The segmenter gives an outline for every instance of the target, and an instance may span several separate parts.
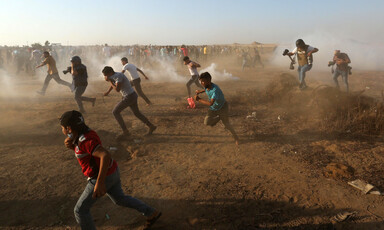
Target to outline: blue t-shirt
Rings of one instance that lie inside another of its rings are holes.
[[[206,89],[205,90],[205,91],[208,96],[209,101],[211,101],[211,99],[213,99],[215,100],[213,104],[210,107],[211,110],[216,111],[220,110],[222,108],[226,101],[225,100],[224,95],[219,87],[213,83],[211,83],[212,87],[210,90]]]

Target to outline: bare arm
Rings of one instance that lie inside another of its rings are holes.
[[[198,63],[194,62],[193,61],[192,66],[198,68],[202,66]]]
[[[111,92],[113,88],[112,85],[111,85],[108,90],[108,91],[104,93],[104,96],[108,96],[110,92]]]
[[[194,98],[195,100],[203,104],[208,106],[212,106],[214,104],[215,100],[216,99],[211,99],[210,101],[202,99],[197,95],[195,95]]]
[[[77,76],[78,74],[78,73],[74,68],[74,66],[72,62],[71,65],[71,73],[72,75]]]
[[[38,68],[39,68],[47,64],[47,59],[46,59],[39,65],[35,67]]]
[[[145,75],[143,71],[138,68],[137,67],[137,71],[141,73],[145,78],[147,80],[149,80],[149,78]]]
[[[106,193],[106,189],[105,182],[108,170],[110,164],[112,159],[110,153],[101,146],[94,151],[92,155],[100,159],[100,166],[98,175],[96,183],[94,188],[94,192],[92,196],[94,198],[101,197],[105,195]]]
[[[308,52],[307,56],[308,55],[309,56],[313,54],[314,53],[318,52],[319,50],[316,48],[315,47],[312,51]]]
[[[206,90],[197,90],[195,91],[196,95],[206,92],[204,91]]]

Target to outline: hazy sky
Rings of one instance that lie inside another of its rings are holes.
[[[309,0],[191,0],[187,1],[165,0],[111,0],[107,1],[95,0],[69,0],[65,1],[53,0],[0,0],[0,45],[22,45],[38,42],[43,43],[47,40],[51,42],[73,45],[86,45],[107,43],[113,45],[148,44],[216,44],[249,43],[256,41],[266,43],[287,42],[311,35],[325,33],[337,38],[352,39],[357,41],[383,45],[384,37],[384,0],[378,0],[319,0],[315,1]]]

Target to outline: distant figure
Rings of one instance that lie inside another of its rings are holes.
[[[132,84],[135,88],[138,95],[144,99],[148,106],[152,104],[150,100],[147,97],[142,90],[141,85],[141,81],[140,77],[138,73],[139,72],[144,76],[146,80],[149,80],[149,78],[145,75],[143,71],[136,67],[134,64],[128,63],[128,58],[124,57],[121,60],[123,66],[122,73],[124,74],[125,71],[128,71],[129,73],[131,86]]]
[[[160,212],[149,206],[140,200],[125,194],[122,189],[119,168],[116,161],[112,157],[110,153],[103,147],[100,139],[96,132],[92,130],[85,124],[83,116],[80,112],[74,110],[63,113],[60,119],[60,123],[62,132],[66,137],[64,143],[67,148],[75,151],[75,156],[81,167],[83,173],[88,179],[84,190],[77,202],[74,209],[74,213],[76,220],[80,225],[81,229],[94,230],[96,229],[90,210],[94,204],[102,197],[107,194],[112,201],[117,205],[134,209],[141,213],[147,217],[146,223],[143,229],[149,229],[157,220],[161,216]]]
[[[333,79],[335,83],[337,88],[339,89],[338,77],[341,75],[346,87],[346,92],[349,92],[348,76],[350,68],[348,65],[351,61],[347,54],[345,53],[341,53],[340,50],[335,50],[333,61],[336,65],[336,68],[333,74]]]
[[[45,79],[44,84],[41,90],[36,92],[44,97],[47,88],[51,79],[53,79],[59,84],[67,86],[72,90],[71,83],[65,81],[60,78],[58,72],[54,58],[51,56],[50,55],[48,51],[44,51],[43,56],[44,54],[45,59],[43,61],[40,65],[36,66],[36,68],[39,68],[45,65],[49,66],[47,70],[48,74]]]
[[[130,134],[127,128],[121,115],[121,112],[128,107],[130,107],[134,115],[146,125],[147,125],[149,129],[146,135],[150,135],[158,128],[154,125],[140,112],[137,101],[138,96],[132,87],[129,81],[126,76],[122,73],[114,72],[113,68],[109,66],[105,66],[102,72],[104,76],[105,81],[109,82],[111,86],[110,87],[107,92],[104,93],[104,96],[108,96],[109,93],[114,89],[122,94],[123,98],[115,107],[112,112],[123,132],[124,133],[117,138],[119,139],[123,139],[130,136]]]
[[[242,57],[242,71],[244,71],[245,67],[249,66],[249,61],[250,61],[249,57],[249,53],[243,50],[241,57]]]
[[[313,62],[313,58],[312,54],[318,52],[318,49],[306,44],[305,43],[302,39],[298,39],[296,42],[296,47],[293,51],[288,53],[287,56],[297,55],[298,65],[299,80],[300,82],[299,88],[302,89],[308,88],[307,87],[305,80],[306,72],[310,70],[312,67]]]
[[[203,88],[199,82],[199,74],[197,70],[197,68],[201,67],[200,64],[197,63],[190,60],[188,56],[185,56],[183,59],[184,65],[188,65],[187,66],[190,72],[191,76],[190,80],[186,84],[188,92],[188,97],[191,97],[191,92],[190,85],[194,83],[195,83],[197,87],[202,88]]]
[[[107,45],[109,44],[105,44],[105,45],[102,50],[102,51],[104,58],[110,58],[111,56],[111,48]]]
[[[252,62],[252,67],[255,67],[258,62],[262,67],[263,68],[264,68],[264,64],[262,63],[260,55],[257,49],[258,48],[254,48],[254,50]]]
[[[240,144],[239,143],[239,139],[235,131],[229,122],[228,113],[228,104],[225,99],[224,95],[219,86],[211,82],[211,75],[207,72],[205,72],[200,75],[199,79],[202,86],[206,89],[200,91],[196,89],[196,94],[194,98],[197,101],[205,105],[210,106],[207,114],[204,120],[204,124],[210,126],[214,126],[221,120],[227,130],[228,129],[230,131],[235,141],[236,145]],[[208,100],[202,99],[197,95],[204,92],[208,95]]]

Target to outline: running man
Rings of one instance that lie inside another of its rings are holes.
[[[346,87],[346,92],[349,92],[348,76],[349,74],[350,67],[348,66],[351,61],[349,57],[346,53],[341,53],[340,50],[335,50],[333,61],[336,64],[336,68],[333,74],[333,79],[336,85],[336,88],[339,89],[340,87],[338,81],[338,77],[341,75]]]
[[[135,116],[145,124],[149,127],[149,129],[146,135],[151,135],[155,131],[157,127],[150,122],[139,110],[137,100],[138,96],[132,87],[128,79],[123,73],[115,72],[112,67],[106,65],[102,71],[106,81],[110,82],[110,87],[107,92],[104,93],[104,96],[108,96],[108,95],[113,89],[122,94],[122,101],[118,103],[115,107],[112,112],[119,125],[123,131],[123,134],[118,139],[122,139],[131,135],[128,130],[120,113],[126,108],[130,107]]]
[[[140,77],[138,73],[139,72],[144,76],[146,80],[149,80],[149,78],[145,75],[143,71],[136,67],[134,64],[128,63],[128,58],[124,57],[121,60],[123,67],[122,72],[124,75],[125,71],[128,71],[129,72],[130,80],[131,85],[133,85],[138,95],[144,99],[147,105],[148,106],[152,104],[152,103],[147,97],[142,90],[141,85],[141,81]]]
[[[41,67],[45,65],[47,65],[48,69],[47,70],[48,73],[45,79],[44,84],[41,90],[39,91],[36,92],[44,97],[47,88],[51,79],[53,79],[59,84],[67,86],[72,90],[71,83],[67,82],[63,80],[59,77],[58,71],[56,67],[56,62],[52,56],[50,55],[48,51],[44,51],[43,56],[44,54],[45,59],[43,61],[40,65],[36,66],[36,69]]]
[[[183,57],[184,65],[187,65],[191,75],[191,79],[186,84],[188,92],[188,96],[190,99],[191,95],[191,92],[190,85],[194,83],[195,83],[197,87],[202,88],[203,88],[199,82],[199,74],[197,70],[197,68],[201,67],[200,64],[197,63],[190,60],[188,56]]]
[[[299,88],[302,89],[308,88],[307,87],[305,80],[306,72],[310,70],[311,70],[313,61],[313,55],[311,54],[318,52],[318,49],[306,44],[305,43],[302,39],[298,39],[296,42],[296,47],[293,51],[288,53],[287,56],[297,55],[298,65],[299,80],[300,82]]]
[[[88,77],[87,70],[86,66],[82,64],[81,59],[79,56],[75,56],[70,59],[71,63],[71,66],[67,68],[68,69],[62,72],[65,74],[71,71],[73,81],[72,82],[72,88],[75,95],[75,100],[81,113],[85,113],[85,112],[82,101],[86,101],[91,102],[93,107],[95,104],[96,98],[91,98],[82,96],[84,93],[86,89],[88,84],[87,79]]]
[[[74,151],[77,159],[82,169],[83,174],[88,177],[87,184],[82,194],[75,205],[74,212],[76,220],[80,225],[81,229],[94,230],[96,229],[90,210],[94,203],[101,197],[107,194],[112,201],[117,205],[134,209],[146,216],[147,220],[144,229],[149,229],[155,223],[162,213],[149,206],[143,202],[133,197],[124,194],[121,184],[119,169],[116,161],[111,158],[111,154],[103,147],[100,139],[96,132],[92,130],[85,124],[83,116],[80,112],[74,110],[65,112],[60,119],[60,123],[63,133],[66,137],[64,143],[66,147]]]
[[[239,139],[235,131],[229,122],[228,113],[228,104],[225,99],[223,93],[219,87],[215,84],[211,82],[211,75],[207,72],[205,72],[200,75],[199,79],[201,84],[205,89],[200,91],[196,89],[196,94],[194,98],[197,101],[205,105],[210,106],[207,114],[204,120],[204,124],[210,126],[214,126],[221,120],[227,130],[228,129],[230,131],[235,141],[236,145],[239,145]],[[198,95],[206,91],[207,97],[208,95],[208,100],[201,99]]]

